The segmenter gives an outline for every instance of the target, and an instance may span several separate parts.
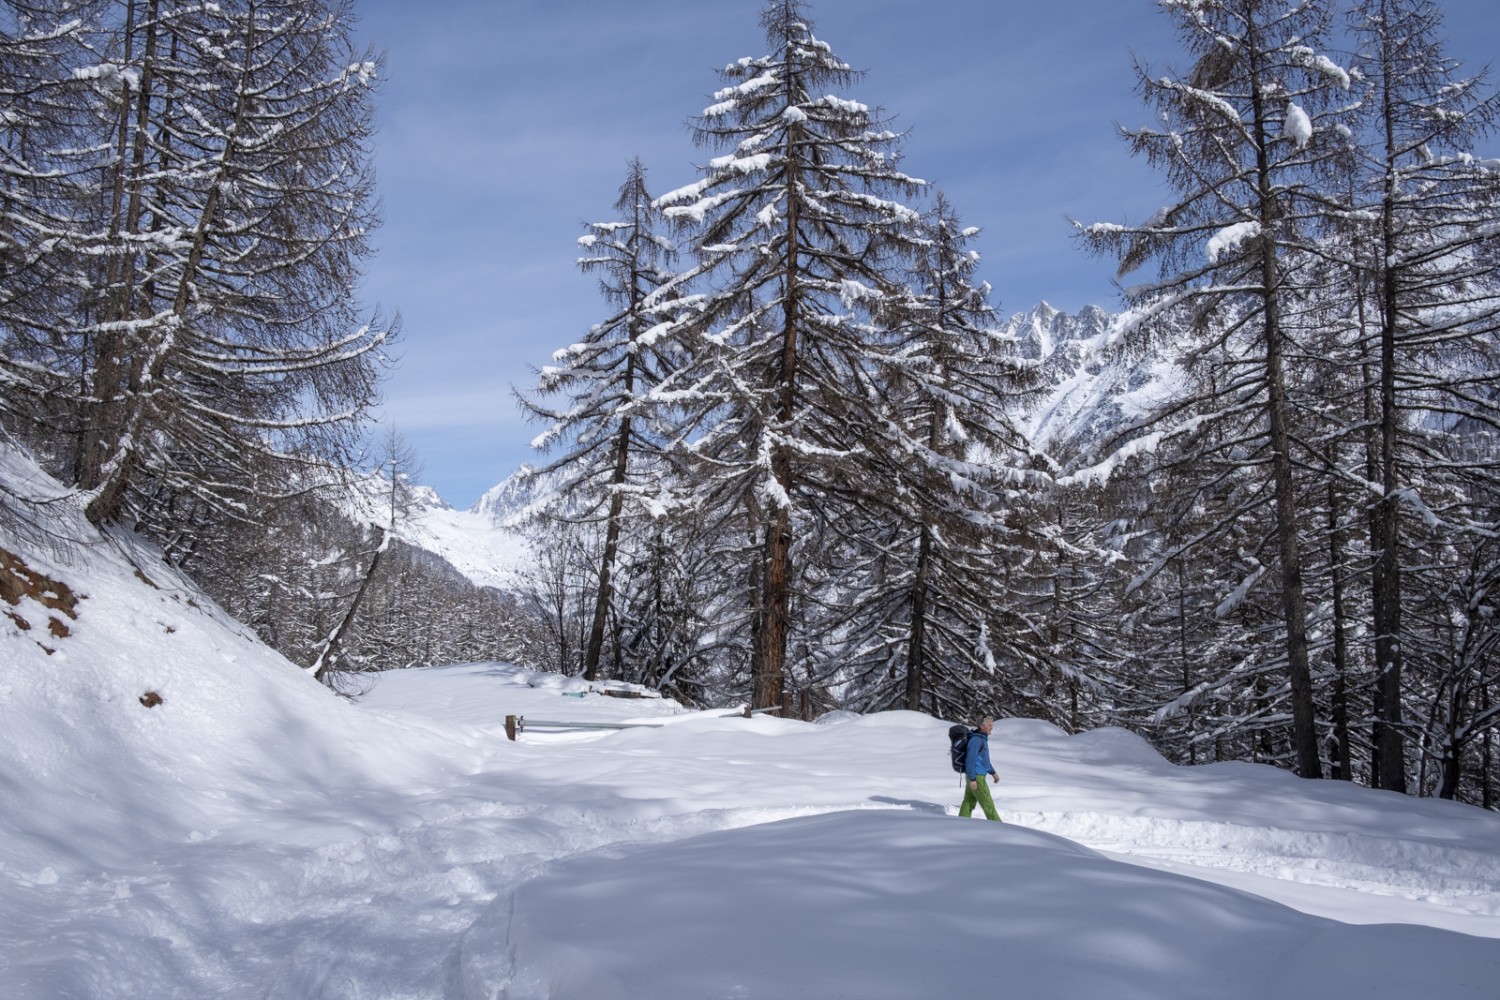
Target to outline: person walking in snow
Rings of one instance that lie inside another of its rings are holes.
[[[989,758],[989,736],[993,728],[993,717],[986,716],[969,737],[966,754],[964,797],[959,812],[960,817],[970,817],[977,803],[988,820],[1001,822],[992,799],[989,784],[999,780]]]

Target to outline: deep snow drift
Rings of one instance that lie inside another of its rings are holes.
[[[999,995],[1033,998],[1494,997],[1500,977],[1500,817],[1471,808],[1316,781],[1249,764],[1174,768],[1133,735],[1110,730],[1069,737],[1044,723],[1002,719],[993,739],[1003,825],[954,817],[960,782],[946,764],[945,722],[912,713],[833,717],[817,724],[686,711],[666,700],[605,697],[578,681],[488,663],[388,673],[356,704],[330,696],[129,539],[101,540],[69,514],[51,528],[78,541],[70,549],[0,528],[0,547],[13,554],[0,620],[0,995],[4,1000],[274,998],[862,998]],[[33,468],[4,457],[4,481],[41,496],[50,487]],[[650,724],[621,730],[549,729],[544,720]],[[530,721],[517,743],[505,739],[507,713]]]

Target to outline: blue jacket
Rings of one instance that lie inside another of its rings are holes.
[[[967,780],[973,781],[986,774],[994,775],[995,771],[990,762],[988,742],[988,735],[978,730],[972,732],[967,746],[966,767],[965,771]]]

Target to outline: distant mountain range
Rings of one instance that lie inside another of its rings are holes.
[[[441,557],[476,585],[511,590],[529,561],[526,540],[520,531],[507,523],[507,516],[519,509],[522,501],[513,476],[489,491],[467,511],[453,509],[430,487],[418,487],[414,489],[415,508],[409,521],[399,533],[403,542]]]
[[[1033,309],[1010,317],[1001,330],[1017,339],[1024,356],[1041,361],[1043,388],[1040,397],[1027,411],[1023,426],[1035,445],[1069,467],[1094,446],[1105,441],[1125,423],[1154,408],[1162,395],[1169,391],[1175,368],[1147,351],[1108,349],[1117,316],[1093,305],[1069,315],[1043,302]]]

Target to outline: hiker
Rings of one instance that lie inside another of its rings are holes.
[[[970,817],[977,802],[988,820],[1001,822],[992,799],[989,784],[999,780],[989,758],[989,736],[993,728],[993,717],[986,716],[978,727],[969,736],[966,754],[965,777],[965,793],[959,813],[961,817]],[[989,782],[984,781],[986,774],[989,778]]]

